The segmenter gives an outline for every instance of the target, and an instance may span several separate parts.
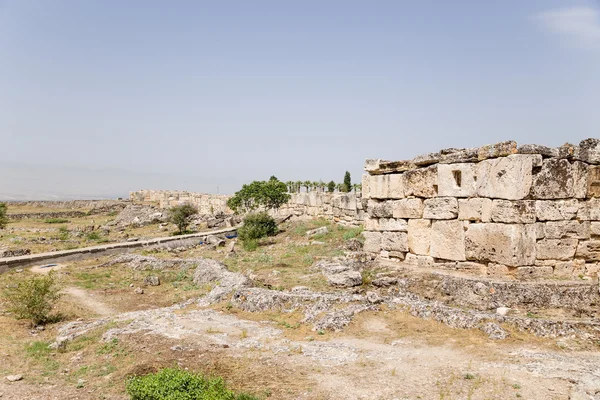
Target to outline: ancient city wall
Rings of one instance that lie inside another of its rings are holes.
[[[512,141],[471,149],[448,149],[435,153],[422,155],[407,161],[366,160],[363,178],[363,198],[367,201],[365,225],[365,250],[385,258],[396,258],[414,266],[461,270],[494,276],[513,276],[519,279],[544,278],[577,278],[597,274],[600,255],[600,140],[596,139],[588,139],[576,146],[568,144],[555,148],[533,145],[518,146]]]
[[[315,191],[306,193],[292,193],[290,201],[278,210],[277,214],[281,216],[287,215],[291,215],[299,219],[304,218],[326,218],[338,223],[346,225],[359,225],[363,223],[366,215],[363,208],[362,199],[360,193],[333,193]]]
[[[205,214],[232,213],[226,203],[230,196],[225,195],[207,194],[182,191],[156,190],[141,190],[130,193],[130,200],[140,202],[157,202],[160,208],[168,208],[187,203],[191,204],[197,207],[200,214]]]

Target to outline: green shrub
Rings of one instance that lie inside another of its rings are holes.
[[[194,215],[198,213],[198,209],[190,204],[183,204],[181,205],[172,207],[169,211],[169,217],[170,221],[178,227],[178,234],[184,234],[187,230],[187,228],[192,221]]]
[[[5,228],[8,223],[7,211],[7,207],[6,203],[0,203],[0,229],[1,229]]]
[[[67,227],[66,226],[62,226],[58,228],[59,233],[58,238],[63,241],[68,239],[70,234],[70,233]]]
[[[70,220],[62,218],[49,218],[44,221],[47,224],[67,223],[71,222],[70,221]]]
[[[127,393],[131,396],[131,400],[258,400],[257,398],[246,394],[236,394],[227,388],[221,377],[210,378],[180,369],[170,368],[166,368],[156,373],[143,376],[136,376],[131,378],[127,381],[126,388]]]
[[[56,301],[61,297],[60,288],[57,282],[54,271],[50,271],[47,275],[33,276],[21,280],[5,289],[2,296],[8,305],[7,310],[15,315],[17,319],[29,319],[33,326],[47,322]]]
[[[249,214],[244,220],[243,226],[238,229],[238,236],[242,242],[242,243],[253,240],[257,240],[264,237],[277,235],[278,231],[277,225],[274,219],[265,212],[259,212],[261,213]]]
[[[241,242],[244,249],[244,250],[249,251],[253,251],[257,249],[258,247],[258,241],[255,239],[248,239]]]
[[[96,241],[101,239],[101,235],[97,232],[91,232],[86,235],[87,240],[92,241]]]

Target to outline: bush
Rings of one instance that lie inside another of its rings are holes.
[[[261,213],[249,214],[244,220],[243,226],[238,229],[238,236],[241,241],[256,240],[264,237],[277,235],[278,231],[277,225],[274,219],[265,212],[259,212]]]
[[[97,232],[91,232],[86,235],[87,240],[92,241],[97,241],[101,239],[101,235]]]
[[[156,373],[143,376],[136,376],[131,378],[127,381],[126,388],[127,393],[131,396],[131,400],[258,400],[257,398],[246,394],[236,394],[227,388],[221,377],[210,378],[180,369],[170,368],[166,368]]]
[[[47,224],[67,223],[71,222],[70,221],[70,220],[62,218],[50,218],[43,221]]]
[[[54,271],[50,271],[47,275],[33,276],[22,280],[14,285],[9,286],[4,292],[2,297],[8,304],[7,310],[15,315],[17,319],[26,319],[30,320],[33,326],[47,322],[56,301],[61,297],[60,288],[57,282]]]
[[[198,213],[198,209],[190,204],[182,204],[184,205],[175,206],[170,209],[169,212],[170,221],[175,224],[178,228],[178,233],[183,234],[186,230],[188,226],[191,222],[194,215]]]
[[[6,203],[0,203],[0,229],[1,229],[5,228],[8,223],[7,212],[7,207]]]
[[[254,211],[261,207],[267,209],[277,209],[288,202],[291,196],[287,192],[288,189],[286,183],[279,181],[274,175],[267,181],[255,181],[249,184],[243,185],[242,189],[235,193],[227,202],[228,207],[232,209],[237,214]]]

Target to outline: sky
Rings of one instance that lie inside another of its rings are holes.
[[[244,183],[276,176],[282,180],[342,181],[346,169],[358,183],[366,157],[399,160],[448,147],[473,147],[507,140],[556,146],[600,135],[600,2],[596,0],[416,1],[400,0],[204,1],[102,0],[0,0],[0,198],[74,198],[126,196],[128,191],[143,189],[167,189],[232,194]]]

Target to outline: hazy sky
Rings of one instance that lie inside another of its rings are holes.
[[[244,182],[276,175],[283,180],[341,180],[347,168],[358,182],[365,158],[402,159],[446,147],[471,147],[511,139],[554,146],[600,135],[600,3],[593,0],[419,1],[332,1],[241,1],[0,0],[0,195],[16,197],[26,192],[62,195],[112,196],[148,187],[215,192],[234,192]],[[30,164],[19,172],[21,163]]]

